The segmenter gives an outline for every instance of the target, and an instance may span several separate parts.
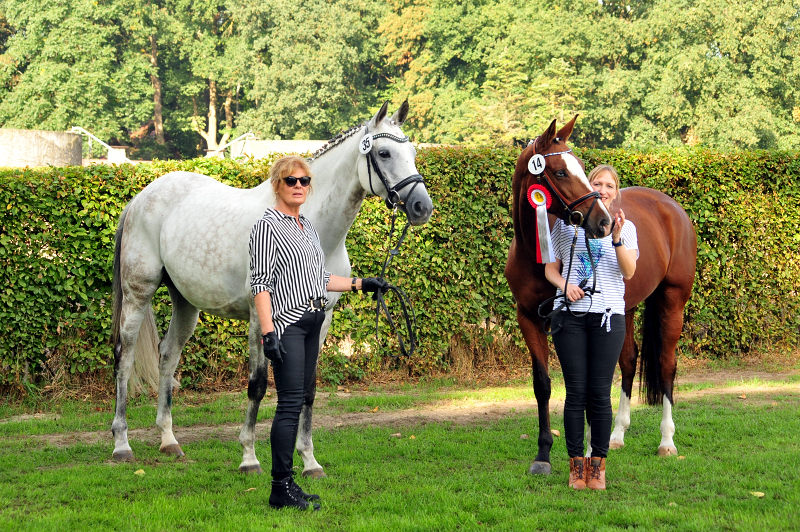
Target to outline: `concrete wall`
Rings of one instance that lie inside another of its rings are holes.
[[[82,165],[82,137],[77,134],[65,132],[7,129],[0,129],[0,167],[34,167],[51,165],[55,166]]]

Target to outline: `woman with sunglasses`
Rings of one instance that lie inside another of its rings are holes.
[[[271,168],[269,177],[278,202],[253,226],[249,247],[252,292],[262,331],[262,340],[265,357],[272,363],[278,403],[270,434],[272,461],[272,489],[268,504],[275,508],[290,507],[304,509],[311,507],[319,510],[318,496],[305,493],[294,481],[292,467],[293,453],[305,391],[312,386],[316,378],[316,367],[327,292],[357,291],[372,292],[386,289],[386,280],[374,278],[347,278],[334,275],[325,270],[325,258],[318,235],[312,224],[300,211],[311,188],[311,172],[307,162],[298,156],[287,156],[276,161]]]

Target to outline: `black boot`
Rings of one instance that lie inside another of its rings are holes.
[[[293,480],[291,476],[281,479],[273,479],[271,484],[272,490],[269,499],[269,505],[274,508],[278,509],[286,507],[295,508],[304,510],[311,507],[315,510],[319,510],[321,506],[317,503],[310,503],[299,495],[292,486]]]
[[[320,499],[319,495],[313,494],[309,494],[303,491],[301,487],[294,481],[293,477],[291,477],[291,482],[289,488],[291,490],[298,496],[307,501],[315,501]]]

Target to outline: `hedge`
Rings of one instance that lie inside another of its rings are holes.
[[[0,170],[0,268],[3,280],[0,296],[0,387],[50,379],[60,371],[78,376],[98,372],[110,376],[113,360],[109,337],[114,228],[123,206],[154,178],[174,169],[196,171],[237,187],[253,187],[266,177],[270,161],[240,163],[219,159],[199,159],[190,161],[114,166]],[[617,166],[624,184],[654,187],[674,197],[689,213],[698,235],[697,275],[680,347],[683,356],[732,357],[775,349],[796,349],[800,340],[800,154],[793,152],[723,152],[689,148],[651,152],[576,150],[589,167],[602,162]],[[512,232],[510,216],[511,177],[518,151],[509,149],[477,150],[446,148],[419,150],[418,162],[436,209],[428,225],[413,229],[387,274],[391,282],[404,288],[415,304],[420,345],[408,367],[419,375],[449,365],[448,351],[454,338],[489,343],[502,336],[520,344],[512,296],[502,273]],[[337,307],[319,371],[330,382],[359,377],[391,362],[397,347],[383,330],[380,342],[374,339],[374,309],[369,298],[345,294]],[[201,314],[200,323],[185,350],[180,368],[182,385],[200,385],[206,377],[241,378],[246,361],[246,323]],[[386,256],[389,214],[381,201],[367,199],[347,239],[355,274],[376,276]],[[163,287],[153,299],[160,328],[165,331],[171,307]]]

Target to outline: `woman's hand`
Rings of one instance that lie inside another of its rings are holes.
[[[626,220],[624,213],[621,208],[614,216],[614,226],[612,232],[612,242],[619,242],[621,237],[621,232]]]
[[[567,285],[566,294],[570,302],[574,302],[584,297],[585,293],[581,288],[571,283]]]

